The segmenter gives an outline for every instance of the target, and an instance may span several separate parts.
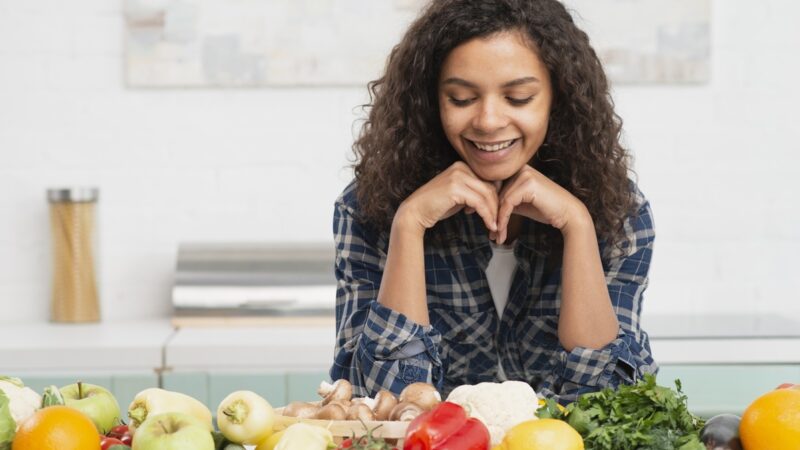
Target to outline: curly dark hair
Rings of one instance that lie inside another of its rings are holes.
[[[383,76],[369,83],[370,103],[363,105],[368,115],[353,146],[355,157],[354,170],[362,219],[376,229],[388,231],[397,208],[409,195],[460,158],[446,138],[441,123],[437,96],[438,80],[443,62],[451,50],[468,40],[507,31],[520,31],[528,38],[550,73],[554,97],[546,140],[529,163],[584,202],[593,218],[598,238],[618,245],[623,235],[622,225],[634,202],[628,178],[630,156],[620,143],[622,121],[616,113],[604,70],[585,33],[577,27],[567,9],[558,0],[434,0],[425,8],[390,54]],[[560,233],[552,227],[535,227],[537,250],[548,254],[563,246]]]

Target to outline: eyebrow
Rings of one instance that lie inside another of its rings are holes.
[[[541,81],[537,78],[532,76],[528,76],[509,81],[502,85],[503,88],[507,88],[529,83],[538,83]],[[473,83],[463,79],[455,77],[452,77],[447,79],[442,82],[443,85],[451,84],[458,85],[470,88],[477,88],[477,85]]]

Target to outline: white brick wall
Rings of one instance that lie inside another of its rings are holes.
[[[102,298],[105,319],[167,315],[177,243],[189,240],[230,241],[329,241],[333,200],[351,176],[345,168],[352,138],[354,107],[364,101],[365,89],[155,90],[125,90],[122,69],[122,17],[120,0],[25,0],[0,0],[0,285],[0,322],[47,320],[51,255],[45,189],[62,185],[95,185],[101,187],[100,222]],[[794,23],[800,12],[800,4],[787,0],[716,0],[713,9],[713,73],[710,85],[620,87],[615,95],[643,189],[653,203],[658,235],[646,313],[665,312],[800,310],[796,297],[800,285],[793,273],[800,248],[799,175],[800,128],[796,127],[800,94],[795,81],[800,68],[800,33]]]

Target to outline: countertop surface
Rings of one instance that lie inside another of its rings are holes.
[[[0,373],[13,371],[82,370],[149,370],[162,364],[163,346],[176,331],[167,320],[146,320],[148,321],[106,322],[94,324],[63,324],[43,323],[21,324],[5,324],[0,326]]]
[[[326,370],[333,356],[335,331],[332,325],[319,323],[273,326],[236,326],[174,327],[169,319],[160,319],[83,325],[42,323],[22,324],[5,324],[0,327],[0,373],[79,370],[98,371],[131,371],[167,368],[174,371],[213,370],[241,371]],[[645,317],[643,324],[649,335],[654,356],[660,364],[800,364],[800,320],[777,316],[742,315],[714,316],[658,315]]]

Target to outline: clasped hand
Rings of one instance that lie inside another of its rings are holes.
[[[490,233],[490,238],[499,244],[504,243],[508,235],[508,225],[513,213],[554,227],[564,232],[567,226],[576,219],[588,217],[588,211],[579,199],[535,169],[527,165],[506,181],[493,183],[478,178],[466,163],[459,161],[452,165],[415,191],[403,202],[398,210],[398,215],[409,218],[423,231],[432,227],[438,222],[451,216],[464,208],[466,212],[479,214]]]

